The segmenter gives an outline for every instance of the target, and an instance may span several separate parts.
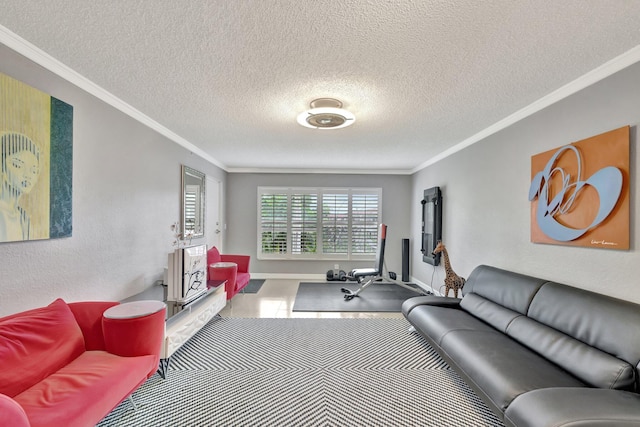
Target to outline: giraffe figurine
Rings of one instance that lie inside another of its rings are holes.
[[[444,280],[445,284],[445,297],[447,297],[449,293],[449,290],[453,290],[455,299],[458,297],[458,290],[462,289],[466,281],[466,279],[457,275],[453,270],[450,264],[448,253],[445,246],[442,241],[438,241],[437,247],[433,250],[432,254],[435,255],[441,252],[443,256],[444,260],[445,273],[446,275]]]

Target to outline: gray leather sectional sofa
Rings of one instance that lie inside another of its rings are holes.
[[[640,305],[541,279],[487,266],[479,266],[472,271],[464,287],[461,299],[433,296],[409,298],[402,306],[403,314],[408,320],[508,426],[529,427],[554,426],[640,426]]]

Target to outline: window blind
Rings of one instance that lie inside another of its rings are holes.
[[[378,226],[381,221],[381,188],[295,188],[259,187],[258,249],[259,257],[266,259],[367,259],[375,257],[378,241]]]

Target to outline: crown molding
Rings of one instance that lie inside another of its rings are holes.
[[[26,40],[22,38],[0,24],[0,42],[6,46],[76,86],[124,113],[195,154],[203,158],[218,167],[227,171],[224,165],[196,146],[159,123],[72,69]]]
[[[232,173],[249,173],[272,174],[331,174],[360,175],[409,175],[413,174],[412,170],[396,169],[324,169],[320,168],[306,169],[284,168],[280,169],[276,168],[227,168],[227,172]]]
[[[581,90],[598,82],[599,81],[640,61],[640,44],[567,84],[510,115],[437,155],[413,169],[411,173],[415,173],[448,157],[467,147],[488,137],[508,127],[517,122],[522,120],[547,107],[560,101]]]

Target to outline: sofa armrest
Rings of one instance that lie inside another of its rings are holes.
[[[160,353],[165,336],[165,328],[166,306],[161,310],[144,316],[131,318],[111,318],[103,317],[102,321],[104,333],[105,349],[109,353],[124,357],[132,357],[150,355],[155,356],[154,368],[149,373],[149,377],[154,373],[157,368],[160,357]]]
[[[225,281],[225,290],[227,293],[227,298],[229,299],[235,294],[237,275],[237,265],[234,263],[226,265],[219,265],[213,264],[209,265],[208,270],[208,274],[209,280],[221,281]]]
[[[15,400],[8,396],[0,393],[0,426],[23,427],[29,427],[30,423],[24,410]]]
[[[246,255],[223,254],[221,257],[221,262],[231,262],[236,263],[238,267],[237,271],[241,273],[245,273],[249,272],[250,256]]]
[[[403,302],[402,307],[402,313],[406,316],[416,307],[423,305],[439,306],[443,307],[447,307],[456,309],[460,307],[460,303],[461,299],[457,298],[435,296],[433,295],[426,296],[422,296],[414,297],[408,299]]]
[[[640,395],[635,393],[609,389],[585,388],[567,388],[560,387],[535,390],[522,394],[512,401],[505,412],[504,421],[507,427],[539,427],[569,425],[576,427],[584,426],[593,427],[606,427],[640,425]]]
[[[72,312],[81,330],[84,337],[86,350],[104,350],[105,348],[102,324],[102,316],[105,310],[120,303],[116,302],[76,302],[74,303],[67,303]]]

